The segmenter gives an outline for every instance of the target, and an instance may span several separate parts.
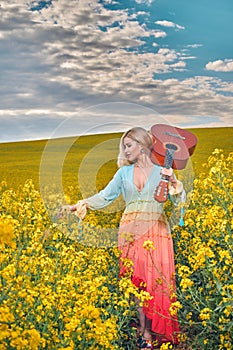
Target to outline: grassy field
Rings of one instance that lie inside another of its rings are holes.
[[[97,173],[101,176],[105,173],[106,183],[116,170],[116,160],[118,153],[118,148],[120,133],[113,134],[93,135],[78,137],[51,140],[5,143],[0,144],[1,180],[7,181],[8,186],[14,188],[25,182],[28,178],[32,179],[36,187],[39,188],[39,178],[42,155],[46,156],[46,169],[48,176],[57,170],[57,164],[60,160],[63,174],[63,181],[72,178],[76,183],[79,167],[85,156],[91,153],[87,175],[88,176],[92,170],[90,167],[90,162],[93,158],[93,166],[97,163],[102,165]],[[233,128],[188,129],[198,137],[198,143],[194,153],[191,158],[192,163],[195,173],[204,171],[202,164],[206,162],[208,158],[215,148],[221,148],[226,155],[233,150]],[[60,154],[66,154],[61,159]]]

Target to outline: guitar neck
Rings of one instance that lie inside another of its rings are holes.
[[[169,187],[168,189],[169,176],[167,175],[162,174],[161,180],[156,188],[154,195],[155,200],[156,200],[161,203],[166,201],[168,197]],[[168,169],[173,167],[172,166],[174,156],[174,152],[175,152],[177,148],[175,145],[171,144],[166,144],[166,153],[164,163],[164,167]]]
[[[167,144],[166,147],[166,151],[164,163],[164,167],[167,168],[171,168],[172,166],[174,155],[175,151],[177,150],[177,146],[176,146],[172,144]]]

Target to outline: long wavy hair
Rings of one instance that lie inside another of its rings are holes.
[[[124,141],[125,137],[128,137],[135,141],[142,146],[146,154],[150,155],[151,150],[152,146],[152,138],[151,134],[141,127],[135,127],[125,132],[121,138],[119,148],[119,153],[118,157],[117,164],[119,168],[125,165],[129,165],[132,164],[125,156],[124,145]]]

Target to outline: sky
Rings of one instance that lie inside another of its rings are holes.
[[[233,0],[119,0],[46,0],[42,1],[0,0],[0,142],[6,142],[121,131],[133,126],[142,126],[148,129],[156,123],[164,123],[183,128],[233,127]]]

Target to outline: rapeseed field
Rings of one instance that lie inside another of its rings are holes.
[[[131,281],[130,274],[123,278],[119,276],[119,261],[120,253],[117,248],[117,229],[122,211],[90,212],[81,223],[73,214],[60,221],[57,210],[62,202],[72,203],[81,197],[77,172],[90,147],[94,147],[99,142],[97,136],[89,137],[89,144],[83,138],[73,145],[63,164],[62,182],[63,194],[56,190],[56,182],[49,187],[39,183],[40,158],[46,144],[45,141],[32,142],[30,151],[25,143],[6,144],[1,145],[5,176],[0,181],[0,281],[1,285],[0,300],[0,349],[64,349],[68,350],[75,349],[136,349],[136,330],[134,326],[138,315],[132,298],[138,297],[142,302],[151,298],[146,292],[137,290]],[[180,208],[174,209],[169,201],[164,208],[171,219],[177,275],[177,301],[173,303],[170,312],[172,316],[178,315],[181,328],[180,344],[175,347],[168,343],[162,345],[160,349],[212,350],[233,349],[233,267],[233,236],[233,155],[226,146],[224,150],[207,145],[205,150],[200,141],[192,162],[193,185],[189,187],[187,202],[184,215],[184,226],[177,226],[175,219]],[[105,185],[116,169],[115,162],[117,151],[110,150],[113,154],[108,162],[98,169],[96,180],[97,189]],[[14,161],[6,166],[8,151]],[[46,179],[52,176],[52,170],[47,168]],[[117,135],[105,135],[101,142],[105,142],[109,138]],[[145,250],[153,249],[148,241]],[[131,266],[129,260],[122,263]],[[57,139],[57,144],[66,142]],[[203,154],[197,162],[199,152]],[[14,146],[15,154],[11,153]]]

